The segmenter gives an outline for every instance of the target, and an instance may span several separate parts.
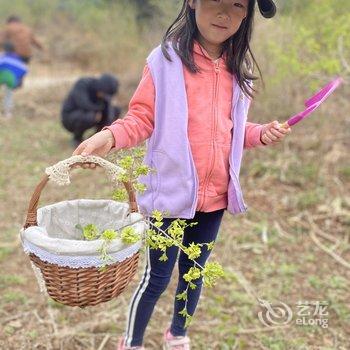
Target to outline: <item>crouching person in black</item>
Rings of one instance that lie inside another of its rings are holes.
[[[64,128],[73,133],[72,147],[77,147],[83,140],[83,133],[94,126],[97,133],[105,126],[110,125],[114,120],[118,119],[121,113],[120,107],[111,105],[111,100],[114,95],[118,93],[119,85],[117,78],[109,74],[103,74],[100,78],[86,77],[80,78],[75,84],[64,101],[61,112],[61,121]]]

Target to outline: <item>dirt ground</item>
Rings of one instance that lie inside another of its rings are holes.
[[[210,259],[220,262],[227,274],[214,288],[204,288],[189,332],[194,350],[269,349],[273,350],[288,349],[350,349],[350,209],[349,120],[345,112],[348,108],[338,111],[337,106],[348,103],[344,95],[329,101],[327,108],[318,112],[318,116],[294,128],[293,132],[283,144],[271,147],[246,150],[241,173],[241,182],[245,201],[249,208],[247,214],[233,216],[226,211],[218,238]],[[84,309],[62,306],[41,294],[28,258],[23,252],[19,236],[31,194],[42,176],[46,167],[70,156],[73,150],[69,144],[70,135],[61,128],[59,121],[60,104],[70,85],[81,72],[45,73],[29,76],[24,88],[16,94],[16,106],[14,119],[7,121],[0,119],[0,312],[0,348],[11,350],[27,349],[102,350],[116,349],[118,337],[125,331],[128,303],[143,274],[144,258],[142,254],[137,274],[122,295],[110,302]],[[60,188],[50,184],[45,188],[39,206],[66,199],[81,198],[110,198],[111,190],[102,171],[75,170],[71,186]],[[163,331],[171,320],[178,273],[177,266],[168,289],[160,298],[145,334],[144,343],[147,349],[161,349]],[[293,319],[287,324],[276,307],[274,324],[264,325],[258,315],[273,316],[273,312],[260,305],[259,300],[278,305],[280,301],[293,310]],[[139,78],[125,75],[122,79],[122,91],[119,101],[126,108]],[[314,324],[317,319],[328,319],[328,328]],[[326,304],[324,315],[314,306],[322,302]],[[304,304],[304,317],[299,303]]]

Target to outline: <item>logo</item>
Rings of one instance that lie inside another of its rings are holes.
[[[296,303],[295,324],[299,326],[319,326],[323,328],[328,328],[328,318],[325,318],[330,314],[327,310],[328,305],[329,305],[327,301],[299,301]],[[262,311],[258,312],[258,317],[261,323],[267,327],[286,325],[292,323],[293,315],[292,307],[280,301],[273,304],[266,300],[258,298]]]
[[[259,302],[264,309],[264,310],[259,312],[258,315],[259,319],[265,326],[269,327],[279,325],[285,325],[290,323],[292,319],[293,315],[292,309],[286,304],[282,302],[279,302],[275,304],[272,304],[266,300],[258,298]]]

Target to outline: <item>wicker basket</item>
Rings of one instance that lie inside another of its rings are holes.
[[[51,298],[60,303],[70,306],[78,306],[82,308],[89,306],[96,305],[108,301],[122,293],[133,278],[137,270],[140,252],[137,250],[133,255],[121,261],[108,264],[105,271],[100,271],[98,267],[79,268],[75,268],[53,264],[43,260],[33,253],[28,254],[33,267],[37,267],[41,272],[41,276],[45,283],[47,293]],[[80,156],[74,156],[66,160],[58,163],[52,167],[46,169],[46,175],[40,182],[35,189],[30,201],[26,220],[24,225],[22,231],[32,226],[37,226],[37,206],[43,189],[51,177],[52,173],[48,175],[48,169],[55,169],[61,171],[60,178],[62,178],[62,166],[57,167],[60,163],[69,164],[67,172],[71,170],[73,166],[79,166],[85,163],[92,163],[104,167],[107,171],[114,167],[115,171],[123,171],[122,169],[111,163],[101,158],[93,156],[84,157]],[[135,197],[135,194],[130,183],[124,183],[129,198],[128,213],[138,213],[138,208]],[[64,183],[70,183],[68,174],[68,179]],[[109,175],[115,175],[112,170]]]

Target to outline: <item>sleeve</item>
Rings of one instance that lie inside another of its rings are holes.
[[[115,140],[115,144],[112,150],[118,150],[124,148],[131,148],[136,146],[150,137],[153,131],[154,127],[155,92],[155,89],[151,73],[147,64],[144,68],[141,80],[130,101],[128,111],[124,117],[115,121],[109,126],[104,127],[102,130],[109,129],[113,134]]]
[[[263,145],[267,145],[261,141],[262,132],[264,127],[264,124],[253,123],[251,122],[246,122],[245,132],[244,147],[245,148],[251,148]]]
[[[85,82],[81,80],[78,80],[78,81],[73,88],[71,95],[76,105],[85,110],[94,111],[101,111],[103,107],[99,104],[94,104],[94,103],[90,101],[89,96]]]
[[[262,132],[263,132],[265,124],[262,124],[250,122],[246,122],[245,130],[244,145],[244,149],[248,148],[252,148],[260,146],[266,146],[266,144],[261,141]],[[250,107],[250,103],[248,108],[249,109]]]

